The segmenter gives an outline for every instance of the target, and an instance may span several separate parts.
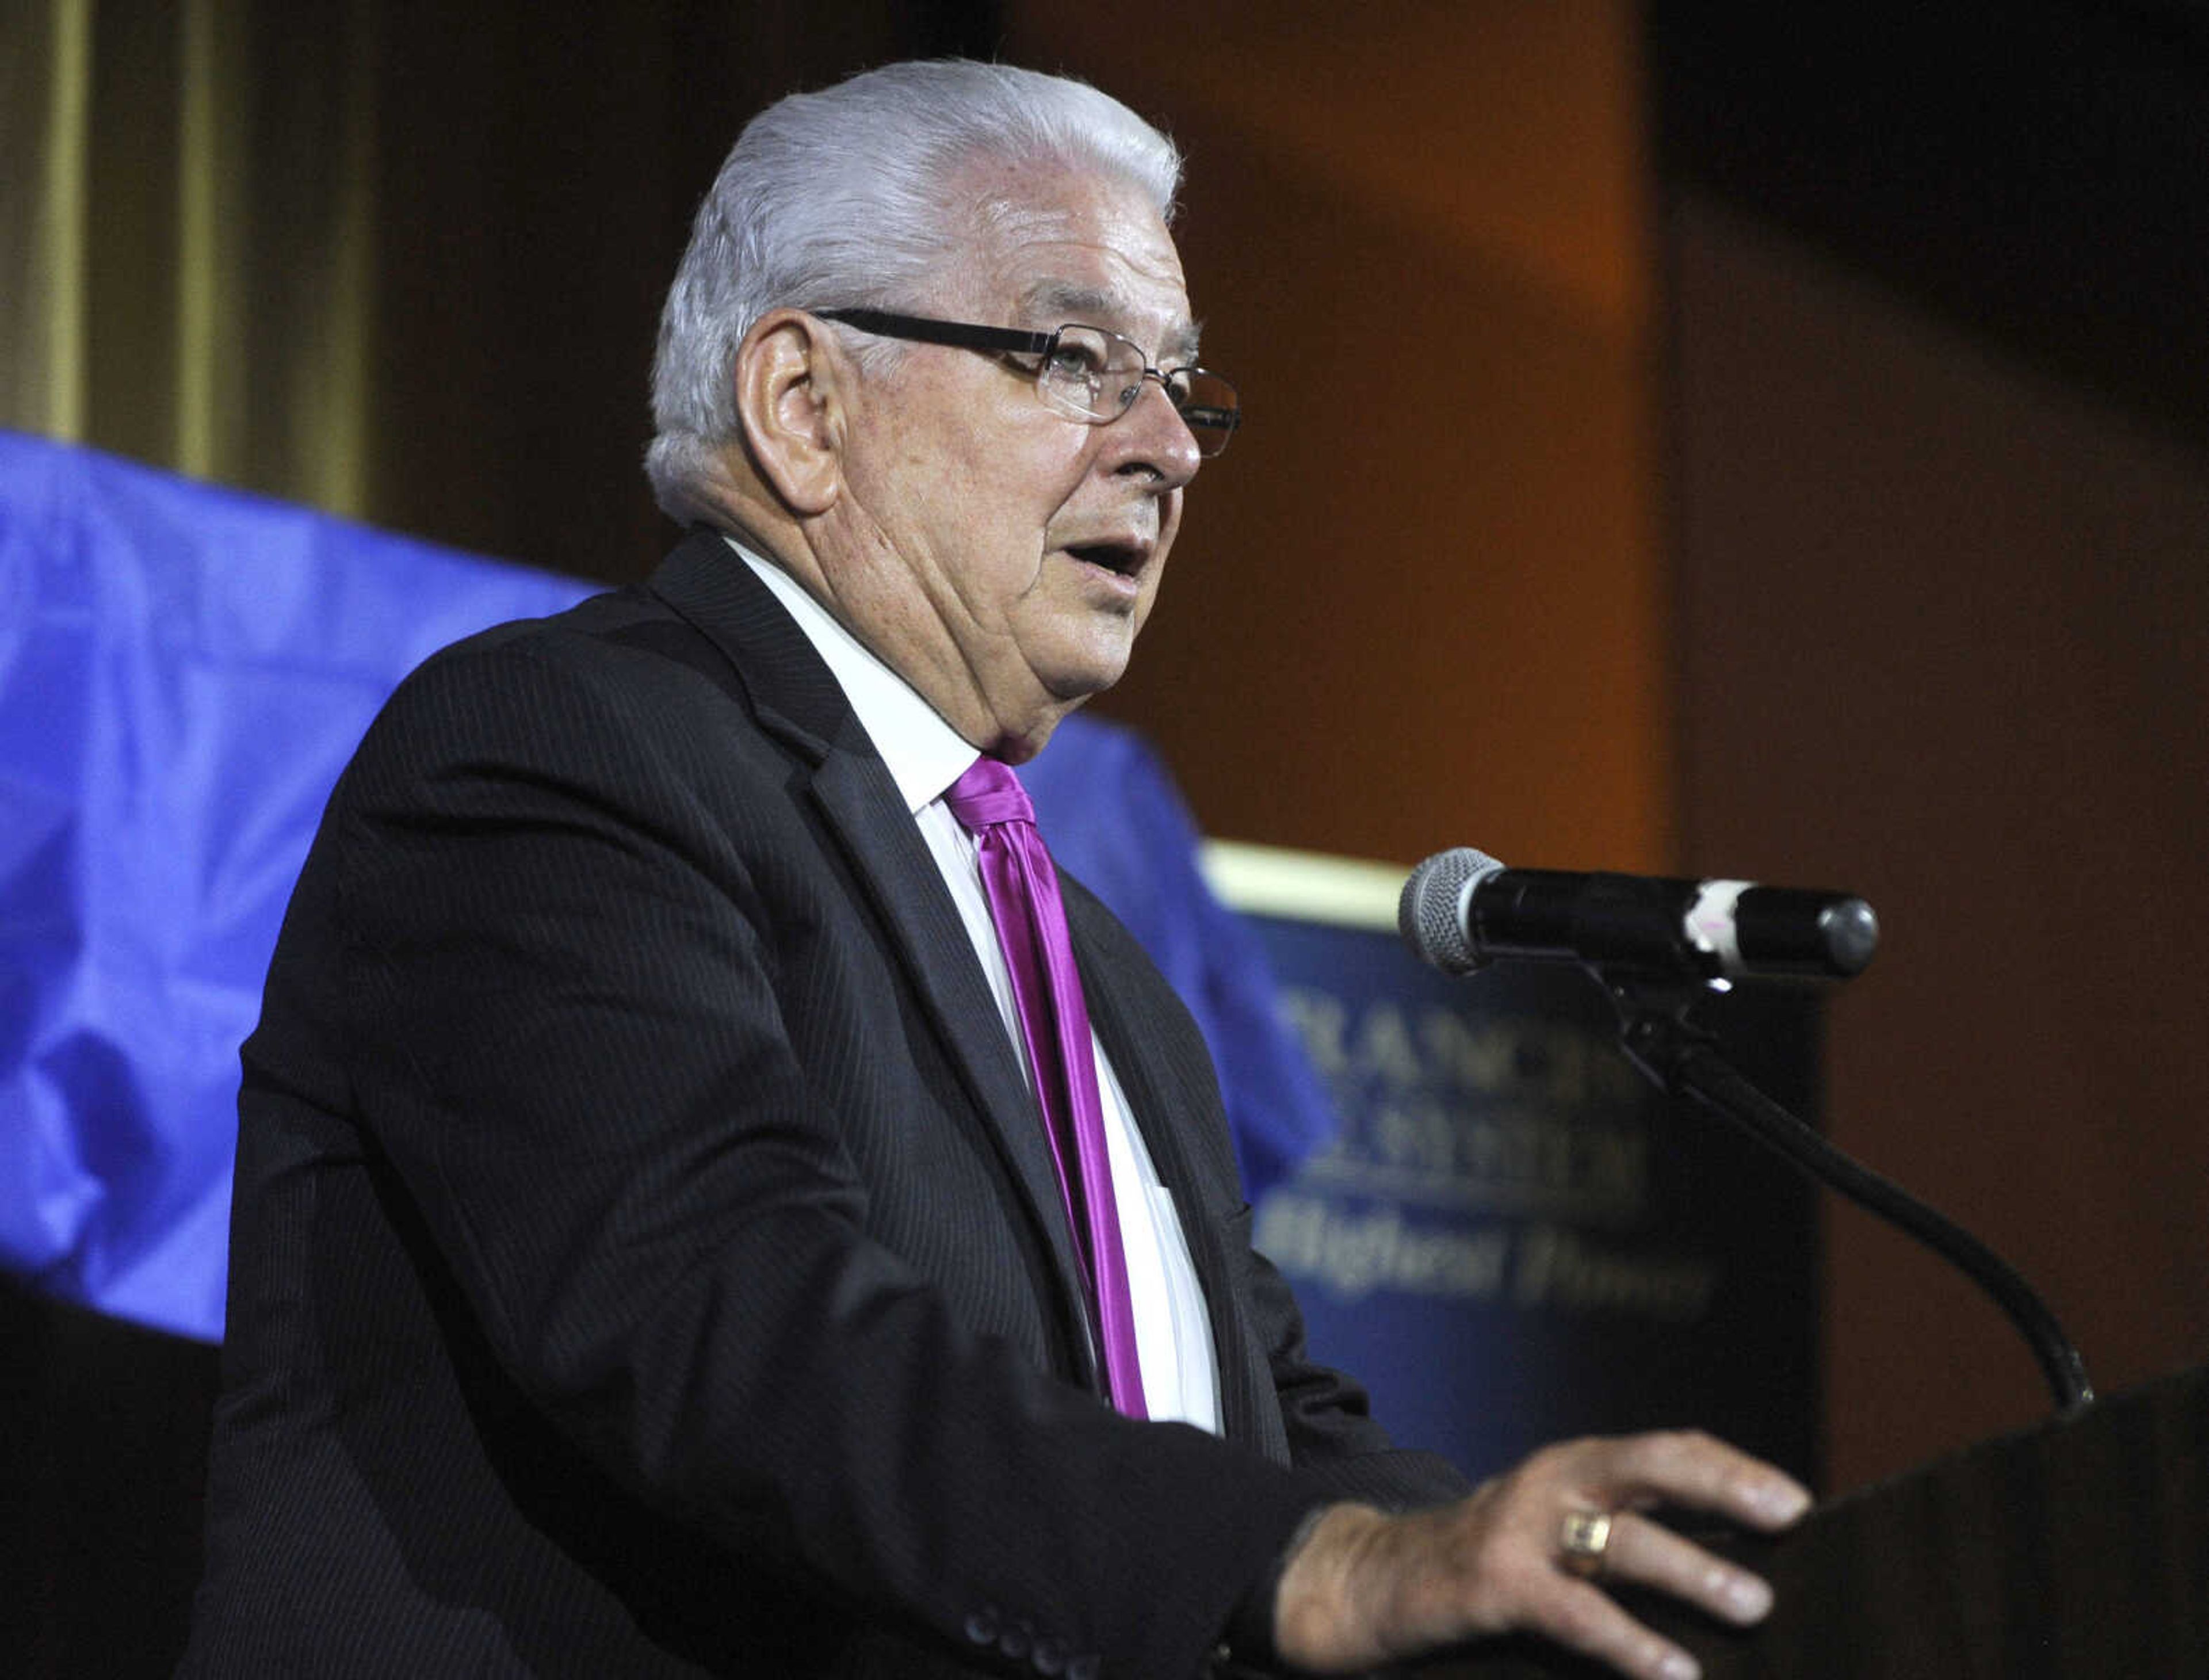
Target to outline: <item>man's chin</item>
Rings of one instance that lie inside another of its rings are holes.
[[[1125,659],[1083,667],[1078,671],[1054,674],[1048,685],[1032,697],[1031,703],[1001,719],[1002,735],[984,750],[1010,763],[1020,763],[1039,753],[1060,722],[1117,681],[1126,667]]]
[[[1129,660],[1123,655],[1117,659],[1099,659],[1086,663],[1078,669],[1064,672],[1049,685],[1051,702],[1063,711],[1070,711],[1113,687],[1124,674]]]
[[[1005,721],[995,740],[981,744],[983,750],[1007,763],[1016,765],[1027,762],[1042,751],[1059,724],[1083,703],[1086,696],[1068,700],[1053,699],[1027,711],[1017,720]]]

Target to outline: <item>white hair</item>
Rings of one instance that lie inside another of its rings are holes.
[[[1144,193],[1170,223],[1183,165],[1172,142],[1117,100],[1082,81],[1004,65],[948,59],[888,64],[819,92],[788,96],[759,114],[744,128],[700,209],[663,310],[653,373],[653,437],[645,464],[661,508],[683,521],[704,510],[690,488],[713,477],[713,456],[738,434],[732,384],[736,352],[752,325],[775,307],[924,309],[927,284],[954,263],[980,224],[948,197],[956,172],[979,157],[1035,168],[1062,167],[1118,175]]]

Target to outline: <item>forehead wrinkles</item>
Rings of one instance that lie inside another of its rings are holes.
[[[990,166],[970,173],[962,184],[976,190],[971,202],[972,258],[961,266],[966,305],[994,320],[1009,307],[1029,311],[1022,324],[1056,325],[1068,319],[1166,330],[1177,347],[1193,337],[1178,251],[1149,200],[1135,187],[1108,175],[1070,171],[1020,172]]]

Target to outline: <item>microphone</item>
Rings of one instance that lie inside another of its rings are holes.
[[[1448,974],[1466,974],[1497,958],[1573,961],[1607,973],[1712,980],[1764,977],[1845,978],[1858,972],[1870,961],[1879,939],[1876,918],[1864,900],[1847,894],[1767,887],[1741,881],[1696,881],[1508,868],[1475,848],[1460,847],[1432,855],[1411,872],[1399,897],[1399,931],[1415,955]]]

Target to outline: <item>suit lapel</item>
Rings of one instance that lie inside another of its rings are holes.
[[[891,776],[823,661],[787,612],[716,533],[695,531],[653,575],[652,590],[723,652],[729,666],[710,673],[738,690],[761,726],[783,740],[810,766],[810,794],[888,933],[904,969],[993,1135],[1052,1256],[1055,1284],[1075,1333],[1068,1338],[1092,1387],[1098,1380],[1080,1269],[1043,1123],[956,906]]]
[[[1211,1196],[1194,1172],[1182,1128],[1171,1118],[1189,1107],[1186,1075],[1177,1077],[1162,1064],[1155,1034],[1142,1028],[1124,1007],[1129,988],[1117,982],[1088,926],[1091,912],[1081,892],[1063,890],[1091,1019],[1118,1076],[1160,1179],[1173,1196],[1185,1240],[1203,1292],[1214,1346],[1223,1428],[1229,1439],[1254,1443],[1262,1438],[1261,1396],[1243,1352],[1246,1340],[1227,1254],[1216,1221],[1211,1216]]]
[[[1083,1286],[1044,1126],[966,931],[926,845],[907,816],[886,767],[870,752],[832,754],[813,779],[813,795],[893,935],[908,972],[986,1118],[1050,1248],[1067,1310],[1080,1329],[1073,1340],[1088,1378],[1095,1376]],[[885,804],[901,821],[884,820]]]

